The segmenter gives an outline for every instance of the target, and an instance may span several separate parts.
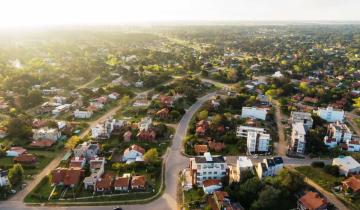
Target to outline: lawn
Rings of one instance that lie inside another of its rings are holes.
[[[302,167],[297,167],[296,170],[299,171],[299,172],[312,180],[328,191],[331,191],[333,187],[337,186],[345,179],[342,177],[336,177],[325,172],[324,172],[322,168],[316,168],[309,166],[300,166]]]
[[[202,188],[194,188],[187,191],[184,191],[184,206],[188,209],[196,209],[200,207],[200,204],[204,203],[206,201],[205,198],[206,197],[204,193]]]
[[[358,128],[360,128],[360,119],[358,118],[354,119],[354,120]]]

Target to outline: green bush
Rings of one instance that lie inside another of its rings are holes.
[[[311,165],[312,167],[319,168],[324,168],[325,164],[324,162],[320,161],[314,161],[316,162],[312,162]]]

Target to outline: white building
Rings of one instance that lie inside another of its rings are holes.
[[[248,117],[257,119],[264,120],[266,119],[267,111],[268,110],[260,108],[254,107],[242,107],[242,113],[241,117],[244,118],[248,118]]]
[[[81,111],[77,109],[78,110],[73,111],[75,112],[73,113],[75,118],[80,119],[87,119],[91,118],[91,117],[93,113],[92,111]]]
[[[319,108],[316,112],[317,115],[321,118],[327,121],[328,122],[334,122],[338,121],[343,122],[344,118],[344,114],[345,114],[343,110],[340,110],[334,109],[330,106],[325,109],[323,108]]]
[[[269,158],[263,159],[263,161],[258,163],[257,168],[256,166],[256,171],[259,178],[260,179],[267,176],[273,176],[278,175],[281,170],[282,170],[284,166],[283,159],[280,157],[272,157],[274,158]]]
[[[251,159],[246,156],[239,156],[237,160],[236,168],[231,172],[232,176],[232,179],[237,182],[241,180],[241,174],[248,171],[252,173],[253,173],[253,164],[251,160]]]
[[[6,186],[10,184],[9,180],[8,179],[8,171],[6,170],[0,169],[0,187]]]
[[[303,123],[305,131],[307,132],[308,130],[312,128],[313,124],[313,120],[310,113],[302,112],[298,112],[292,111],[290,117],[290,124],[299,123]]]
[[[301,123],[295,123],[292,125],[291,142],[291,150],[298,153],[303,154],[304,154],[305,150],[306,141],[305,138],[306,133],[304,128],[303,123],[299,122]]]
[[[53,128],[43,127],[44,128],[37,129],[33,129],[33,139],[36,140],[51,140],[56,141],[61,137],[61,133],[57,128]]]
[[[270,135],[265,133],[259,133],[251,131],[252,132],[248,132],[247,141],[247,148],[250,153],[267,152],[268,152],[269,149]]]
[[[341,175],[350,176],[348,175],[355,174],[359,174],[360,172],[360,165],[355,159],[350,156],[341,156],[337,158],[334,158],[332,164],[332,165],[336,165],[339,167],[339,171]]]
[[[237,129],[236,133],[237,137],[247,137],[249,132],[265,133],[265,129],[263,128],[254,127],[246,126],[238,126]]]
[[[65,112],[69,110],[71,106],[71,104],[62,104],[64,105],[56,106],[54,110],[52,110],[52,114],[55,115],[59,115],[61,113]]]
[[[103,122],[98,124],[95,126],[91,128],[92,138],[97,139],[108,139],[110,138],[112,133],[114,129],[114,126],[116,122],[116,120],[111,118],[109,118]]]
[[[357,140],[350,140],[346,142],[347,146],[347,151],[352,152],[360,152],[360,142]]]
[[[190,158],[190,175],[192,179],[192,184],[196,184],[200,186],[202,186],[204,180],[213,179],[220,179],[228,174],[228,167],[224,157],[222,156],[212,156],[209,152],[205,152],[203,156],[197,156],[193,158]]]
[[[331,123],[328,125],[327,134],[328,138],[333,139],[335,139],[337,143],[350,141],[352,137],[352,133],[348,127],[347,126],[347,125],[338,121],[334,122],[336,123]]]
[[[276,71],[272,76],[272,77],[279,78],[283,77],[284,76],[280,71]]]
[[[144,117],[146,118],[142,118],[142,119],[138,124],[139,130],[142,131],[146,131],[151,127],[152,123],[152,118],[148,117]]]
[[[100,147],[98,143],[92,142],[83,142],[85,143],[80,144],[75,147],[73,151],[75,157],[84,157],[87,159],[96,158],[100,151]]]
[[[144,84],[143,85],[143,81],[139,81],[135,82],[135,87],[140,88],[142,88]]]

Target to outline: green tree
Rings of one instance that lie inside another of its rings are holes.
[[[208,111],[206,110],[202,110],[204,111],[200,111],[197,116],[198,120],[204,120],[208,118]]]
[[[279,205],[279,203],[278,203],[281,199],[281,190],[277,189],[271,186],[266,186],[265,189],[260,192],[259,197],[251,206],[250,210],[277,210]]]
[[[7,125],[7,128],[9,136],[13,138],[22,139],[28,141],[29,141],[29,139],[32,135],[32,130],[30,126],[28,124],[25,118],[21,117],[15,117],[17,118],[12,118]]]
[[[158,153],[156,148],[151,148],[153,149],[150,149],[145,153],[143,157],[145,162],[148,163],[153,163],[157,161],[158,157]]]
[[[12,168],[10,170],[9,168],[8,176],[9,180],[11,184],[11,185],[15,186],[19,184],[23,181],[24,175],[24,171],[21,165],[19,164],[14,164]]]

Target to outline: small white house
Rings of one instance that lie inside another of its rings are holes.
[[[17,157],[26,153],[27,153],[27,150],[21,147],[11,147],[10,149],[6,151],[6,156],[9,157]]]
[[[108,95],[108,97],[109,99],[116,100],[119,98],[120,94],[119,94],[115,92],[114,92]]]
[[[319,108],[316,112],[317,115],[321,118],[327,121],[328,122],[334,122],[338,121],[343,122],[345,113],[344,110],[333,109],[333,108],[329,106],[330,107],[324,108]]]
[[[92,111],[81,111],[77,109],[77,110],[74,111],[74,117],[78,119],[87,119],[91,118],[91,117],[93,113]]]
[[[253,173],[253,164],[250,158],[246,156],[239,156],[237,160],[236,168],[232,171],[232,177],[234,181],[240,181],[241,177],[241,174],[248,171],[252,173]]]
[[[242,109],[242,113],[241,117],[244,118],[248,118],[248,117],[257,119],[264,120],[266,119],[267,111],[268,110],[260,108],[254,107],[243,107]]]
[[[357,162],[353,157],[349,156],[341,156],[337,158],[334,158],[332,164],[332,165],[336,165],[339,167],[339,171],[341,175],[349,176],[350,175],[355,174],[359,174],[360,172],[360,163]]]
[[[347,125],[338,121],[334,122],[336,123],[331,123],[328,125],[327,134],[328,138],[335,139],[337,143],[350,141],[352,137],[352,133],[350,129],[347,126]]]
[[[0,187],[6,186],[10,184],[8,177],[8,171],[3,169],[0,169]]]
[[[239,137],[247,137],[249,132],[265,133],[265,129],[263,128],[254,127],[246,126],[239,126],[237,127],[236,136]]]

